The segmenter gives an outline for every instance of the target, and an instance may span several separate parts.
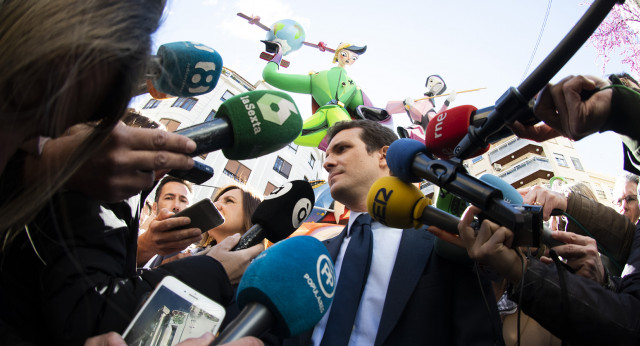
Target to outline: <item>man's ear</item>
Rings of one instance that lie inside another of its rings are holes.
[[[389,147],[390,146],[383,146],[383,147],[379,149],[380,155],[381,153],[380,162],[380,167],[383,168],[387,168],[388,166],[386,158],[387,156],[387,151]]]
[[[154,202],[152,205],[152,211],[154,215],[157,215],[158,213],[157,206],[157,202]]]

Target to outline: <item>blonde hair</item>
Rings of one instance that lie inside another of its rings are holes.
[[[4,47],[0,59],[0,121],[6,126],[27,124],[31,128],[36,128],[46,132],[39,135],[58,136],[70,122],[94,121],[95,129],[58,172],[49,172],[38,183],[27,186],[19,194],[4,200],[0,206],[0,236],[5,244],[34,217],[50,198],[98,148],[124,113],[138,83],[142,82],[151,43],[151,35],[158,27],[165,5],[165,0],[0,0],[0,46]],[[2,184],[7,186],[6,176],[20,176],[21,167],[6,167],[2,175]],[[85,92],[95,86],[111,87],[99,96]],[[82,111],[80,105],[91,105],[95,111],[90,114],[74,114]],[[112,78],[113,82],[107,85],[101,76]]]

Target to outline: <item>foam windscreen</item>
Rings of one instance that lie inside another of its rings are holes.
[[[213,91],[220,77],[223,66],[223,62],[219,53],[213,49],[203,44],[187,41],[180,41],[161,45],[158,50],[157,55],[161,60],[161,71],[160,76],[156,79],[152,80],[153,85],[158,92],[180,97],[185,97],[201,95]]]
[[[377,221],[390,227],[403,229],[408,228],[419,228],[421,223],[418,221],[424,208],[431,203],[417,187],[396,177],[389,176],[378,179],[372,186],[369,191],[367,198],[367,205],[369,214]]]
[[[266,238],[270,241],[275,243],[291,235],[307,218],[310,214],[314,206],[315,200],[313,189],[307,180],[295,180],[286,183],[281,187],[276,189],[261,202],[254,212],[251,219],[252,223],[261,225],[264,230]]]
[[[280,91],[264,90],[256,90],[237,95],[226,100],[218,109],[215,118],[225,118],[231,126],[233,134],[233,146],[222,149],[226,158],[236,160],[257,157],[277,151],[292,142],[301,132],[303,122],[299,110],[291,97],[286,93]]]
[[[478,109],[470,105],[464,105],[448,109],[436,115],[428,124],[425,133],[425,145],[434,156],[444,159],[452,158],[454,155],[454,149],[465,136],[468,132],[472,115]],[[487,151],[489,146],[476,152],[473,156],[477,156]]]
[[[272,333],[284,338],[299,334],[312,328],[322,317],[330,307],[335,291],[335,274],[332,260],[325,246],[318,240],[310,236],[296,236],[278,243],[270,247],[253,260],[245,272],[238,287],[237,302],[240,309],[249,303],[258,303],[266,306],[276,319]]]

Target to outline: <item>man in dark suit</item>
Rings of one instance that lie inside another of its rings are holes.
[[[367,212],[367,193],[377,179],[390,175],[386,160],[387,147],[397,138],[391,130],[369,119],[336,123],[327,133],[328,145],[324,167],[329,174],[328,181],[333,198],[349,208],[352,213],[348,225],[337,237],[324,241],[335,263],[337,286],[333,303],[329,311],[313,330],[294,339],[285,340],[284,345],[398,345],[419,344],[442,345],[448,344],[467,345],[503,345],[501,326],[494,295],[489,282],[475,273],[472,267],[452,262],[434,253],[434,236],[424,229],[394,229],[375,222],[360,229],[359,223],[368,222],[361,215]],[[363,283],[354,283],[354,278],[360,274],[346,274],[351,264],[357,262],[355,246],[370,247],[369,253],[364,255],[365,269],[353,273],[364,273]],[[368,233],[371,240],[367,245],[358,245],[358,235]],[[352,308],[348,306],[352,300],[357,304]]]

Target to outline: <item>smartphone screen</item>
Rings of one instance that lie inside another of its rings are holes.
[[[155,289],[124,332],[123,336],[128,345],[173,345],[190,338],[200,337],[206,332],[216,334],[225,315],[225,309],[221,305],[199,293],[175,278],[170,276],[164,278]]]

